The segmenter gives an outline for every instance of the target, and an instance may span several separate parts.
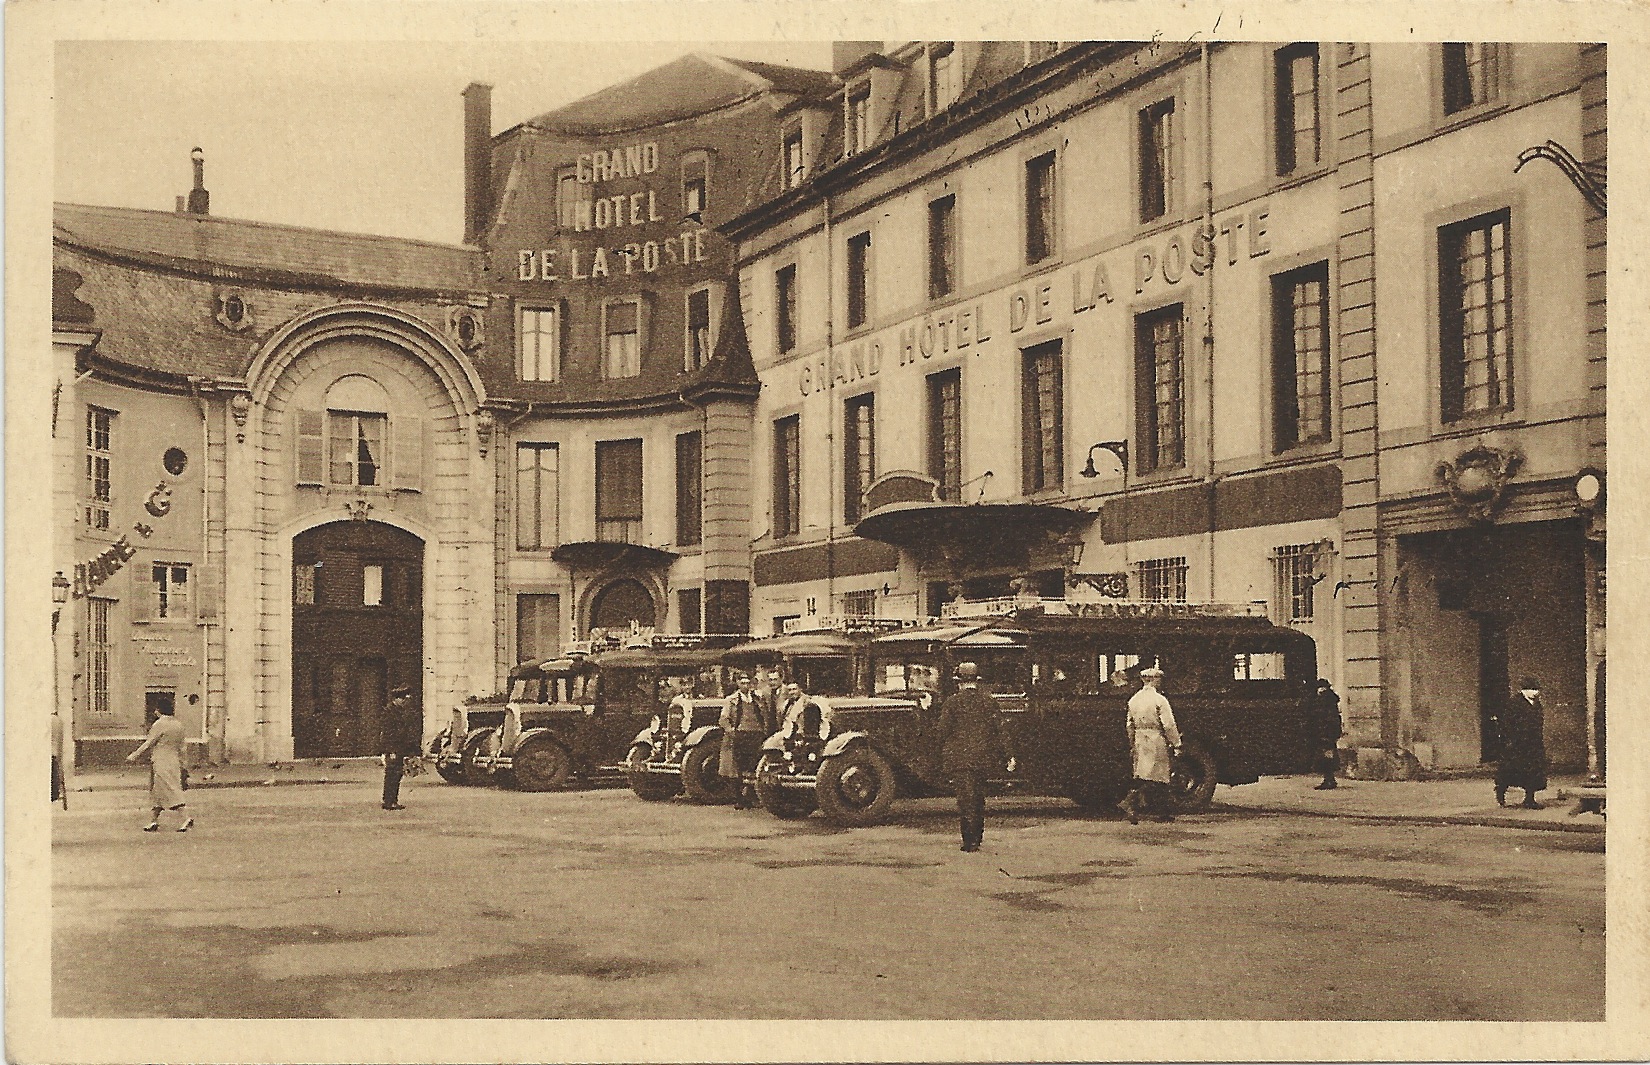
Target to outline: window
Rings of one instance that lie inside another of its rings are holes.
[[[1025,165],[1025,238],[1026,263],[1033,264],[1042,261],[1055,252],[1055,207],[1056,153],[1049,152],[1028,161]]]
[[[1317,544],[1278,546],[1273,553],[1274,587],[1273,607],[1275,620],[1280,624],[1310,623],[1314,619],[1315,590],[1320,578],[1316,576],[1319,548]]]
[[[686,336],[685,369],[692,371],[701,368],[709,362],[712,354],[711,315],[711,292],[707,287],[687,292],[686,298]]]
[[[1331,366],[1330,361],[1328,277],[1328,263],[1319,263],[1272,278],[1273,319],[1272,324],[1275,446],[1280,452],[1296,445],[1329,439],[1331,430],[1330,407]]]
[[[796,535],[800,530],[800,449],[799,414],[774,421],[773,480],[773,535],[778,538]]]
[[[1139,116],[1140,219],[1146,223],[1164,217],[1175,205],[1176,190],[1175,186],[1177,165],[1174,120],[1175,100],[1170,97],[1141,110]]]
[[[869,85],[849,93],[846,100],[845,131],[845,145],[847,154],[853,154],[865,150],[870,144],[869,118],[870,90]]]
[[[876,615],[877,589],[869,589],[860,591],[844,593],[841,598],[841,611],[845,616],[868,617]]]
[[[367,564],[362,567],[363,584],[362,605],[370,607],[384,605],[384,567],[379,564]]]
[[[312,606],[316,604],[316,580],[318,563],[304,562],[293,564],[293,604],[300,606]]]
[[[680,546],[696,545],[702,541],[702,436],[696,431],[678,435],[676,439],[676,543]]]
[[[1488,102],[1499,95],[1500,62],[1499,45],[1491,43],[1444,43],[1442,47],[1443,106],[1446,116]]]
[[[961,451],[962,433],[960,371],[955,369],[928,376],[928,449],[929,473],[939,484],[939,498],[951,502],[959,502],[961,491]]]
[[[862,515],[864,493],[876,476],[875,441],[875,397],[873,392],[846,400],[844,406],[844,455],[843,466],[844,478],[843,493],[845,522],[856,523]]]
[[[681,164],[682,194],[683,214],[703,223],[703,212],[708,208],[708,159],[703,152],[686,155]]]
[[[796,284],[796,265],[790,264],[776,271],[776,312],[778,349],[782,353],[790,352],[796,348],[797,295]]]
[[[383,485],[385,437],[388,418],[385,414],[343,411],[329,411],[330,451],[329,478],[332,484],[365,487]]]
[[[114,411],[88,406],[86,422],[86,451],[85,470],[87,503],[85,509],[86,524],[93,529],[108,530],[111,522],[112,484],[111,472]]]
[[[559,314],[555,309],[522,307],[520,311],[520,323],[518,336],[519,360],[518,377],[524,381],[556,382],[559,378],[560,352]]]
[[[641,438],[596,442],[596,531],[598,540],[625,543],[641,542],[643,454]]]
[[[608,379],[616,379],[634,377],[640,375],[640,303],[636,300],[622,300],[604,304],[603,376]]]
[[[1153,601],[1187,601],[1187,565],[1185,556],[1138,561],[1135,565],[1136,575],[1142,599]]]
[[[931,46],[929,53],[929,69],[930,73],[929,96],[932,103],[931,114],[947,107],[959,97],[961,92],[961,72],[954,44],[949,41]]]
[[[88,651],[87,686],[89,710],[94,715],[107,717],[112,711],[110,696],[110,662],[113,648],[110,640],[109,627],[110,599],[88,598],[87,647]]]
[[[1023,354],[1022,377],[1022,448],[1023,492],[1027,494],[1064,486],[1063,421],[1063,393],[1061,341],[1053,341],[1026,350]]]
[[[157,562],[151,566],[153,604],[150,615],[153,620],[188,620],[193,617],[190,608],[189,564]]]
[[[805,162],[803,150],[803,135],[800,125],[788,128],[783,136],[782,164],[784,168],[785,188],[792,189],[799,187],[803,183],[805,176]]]
[[[677,591],[677,610],[679,631],[683,633],[698,633],[703,631],[702,606],[702,596],[700,588],[684,588]]]
[[[1321,125],[1319,99],[1319,56],[1317,44],[1293,44],[1274,53],[1275,130],[1276,172],[1280,175],[1290,174],[1299,169],[1315,166],[1321,158]]]
[[[520,443],[516,447],[516,545],[519,550],[552,549],[559,544],[559,446],[552,443]]]
[[[592,228],[593,184],[579,183],[575,170],[569,169],[559,173],[557,184],[557,214],[560,227],[565,230],[585,231]]]
[[[928,208],[928,292],[930,300],[949,295],[956,287],[956,258],[955,195],[948,195],[930,202]]]
[[[555,657],[560,654],[560,619],[559,594],[518,594],[516,598],[516,662],[526,662]]]
[[[867,231],[849,237],[847,241],[847,326],[851,329],[864,325],[868,317],[869,274],[870,268],[871,233]]]
[[[1444,421],[1453,421],[1467,414],[1506,408],[1512,406],[1512,338],[1508,212],[1501,211],[1440,229],[1439,252],[1442,410]]]
[[[1184,379],[1182,306],[1177,304],[1161,310],[1138,316],[1136,320],[1136,388],[1138,464],[1142,473],[1184,465]]]

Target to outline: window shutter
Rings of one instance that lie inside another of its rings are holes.
[[[218,566],[211,563],[204,563],[194,568],[195,586],[193,590],[195,602],[195,614],[198,619],[205,620],[216,619],[219,613],[218,604],[222,592]]]
[[[297,483],[319,485],[324,483],[325,469],[325,414],[320,410],[299,409],[296,416],[297,438]]]
[[[417,491],[422,489],[424,430],[424,419],[412,416],[399,416],[391,419],[391,432],[393,440],[391,454],[393,486],[398,489]]]
[[[156,595],[153,582],[150,564],[134,562],[130,564],[131,582],[131,593],[129,597],[129,617],[134,622],[149,622],[153,616]]]

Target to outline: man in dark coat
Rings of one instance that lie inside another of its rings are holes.
[[[1526,676],[1521,682],[1520,690],[1512,695],[1508,702],[1499,722],[1501,749],[1495,780],[1495,794],[1498,805],[1505,806],[1508,787],[1521,787],[1525,793],[1523,808],[1542,809],[1534,796],[1547,787],[1547,762],[1544,741],[1544,713],[1540,698],[1540,685],[1536,678]]]
[[[1322,782],[1315,786],[1315,790],[1336,789],[1336,748],[1344,730],[1340,709],[1340,698],[1328,680],[1320,678],[1317,682],[1316,692],[1311,698],[1312,721],[1310,727],[1314,729],[1314,739],[1317,745],[1317,756],[1323,776]]]
[[[985,784],[987,777],[1003,768],[1008,749],[995,701],[978,688],[978,666],[972,662],[961,662],[956,669],[957,690],[941,706],[938,726],[943,770],[952,780],[958,803],[962,849],[965,853],[979,851],[983,839]],[[1011,772],[1015,766],[1011,757],[1006,759]]]
[[[380,735],[380,751],[384,760],[384,775],[381,806],[385,810],[401,810],[405,808],[398,801],[405,757],[419,753],[422,736],[418,720],[411,711],[412,693],[408,686],[396,686],[390,693],[390,699],[383,711]]]

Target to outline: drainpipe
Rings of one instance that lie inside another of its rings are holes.
[[[1215,430],[1214,310],[1216,269],[1212,266],[1205,274],[1206,284],[1205,321],[1202,341],[1205,366],[1208,527],[1208,598],[1211,603],[1216,600],[1216,494],[1219,478],[1216,471]],[[1207,232],[1213,230],[1213,185],[1211,47],[1205,42],[1200,47],[1201,74],[1204,206],[1203,223]]]
[[[201,506],[201,548],[203,569],[210,564],[210,497],[211,487],[206,477],[209,448],[209,405],[203,394],[202,378],[190,375],[187,380],[201,418],[202,444],[200,455],[203,488]],[[200,697],[203,703],[203,720],[206,736],[208,763],[221,762],[221,743],[214,734],[209,683],[207,641],[203,638],[200,671]],[[226,575],[220,573],[218,583],[218,596],[223,599]],[[218,621],[222,624],[221,609]]]
[[[513,549],[514,535],[509,508],[507,503],[511,472],[509,455],[514,453],[512,430],[532,414],[534,405],[530,400],[519,414],[506,420],[495,420],[492,445],[495,470],[503,466],[502,473],[495,473],[495,540],[496,548],[494,601],[496,605],[500,592],[508,589],[509,556]],[[501,616],[495,604],[495,665],[493,686],[497,690],[500,664],[508,671],[508,655],[509,607],[505,606]]]
[[[828,397],[826,430],[827,450],[827,580],[827,614],[834,610],[835,557],[834,552],[836,512],[835,507],[835,448],[834,425],[838,399],[834,391],[834,246],[831,240],[831,200],[827,195],[822,198],[824,217],[824,235],[827,252],[828,276],[826,290],[827,391]]]

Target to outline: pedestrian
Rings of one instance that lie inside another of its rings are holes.
[[[141,746],[127,756],[126,761],[130,763],[147,753],[150,765],[151,821],[142,829],[147,832],[159,831],[162,812],[169,809],[181,813],[185,807],[184,763],[185,731],[183,725],[176,719],[173,707],[162,705],[157,708],[158,714]],[[185,832],[193,826],[194,818],[186,815],[176,831]]]
[[[722,733],[722,753],[718,766],[719,775],[734,781],[737,787],[736,808],[746,809],[756,806],[755,790],[745,782],[745,775],[753,771],[760,756],[762,744],[768,734],[766,709],[753,689],[753,680],[747,673],[737,677],[737,690],[727,700],[720,718]]]
[[[1547,762],[1544,741],[1544,712],[1540,697],[1540,683],[1535,677],[1527,676],[1521,680],[1520,690],[1509,699],[1500,720],[1501,751],[1495,778],[1495,796],[1499,806],[1506,806],[1506,793],[1509,787],[1521,787],[1525,793],[1521,807],[1531,809],[1543,808],[1534,796],[1547,787]]]
[[[1127,731],[1131,747],[1133,787],[1119,805],[1127,815],[1131,824],[1137,824],[1142,809],[1149,807],[1158,810],[1157,820],[1174,821],[1173,802],[1169,787],[1172,777],[1172,756],[1181,750],[1181,739],[1170,704],[1158,688],[1164,675],[1160,668],[1152,666],[1138,671],[1143,687],[1130,698],[1127,709]]]
[[[788,736],[805,736],[811,739],[823,739],[823,714],[819,705],[796,681],[784,685],[781,706],[781,727]]]
[[[1314,790],[1330,790],[1338,787],[1336,779],[1338,741],[1345,731],[1340,711],[1340,698],[1328,680],[1320,678],[1317,682],[1315,695],[1311,697],[1311,727],[1315,730],[1318,752],[1318,758],[1323,777],[1322,782],[1315,786]]]
[[[985,785],[988,775],[1001,771],[1006,759],[1009,772],[1015,769],[1015,760],[1001,724],[995,701],[978,688],[978,664],[967,661],[958,664],[955,671],[957,689],[941,706],[938,726],[943,770],[951,779],[957,798],[962,852],[977,852],[983,843]]]
[[[391,811],[405,809],[398,799],[406,757],[420,751],[421,733],[418,721],[410,711],[412,700],[412,688],[403,685],[393,688],[382,715],[380,748],[384,764],[384,773],[381,805],[383,810]]]

